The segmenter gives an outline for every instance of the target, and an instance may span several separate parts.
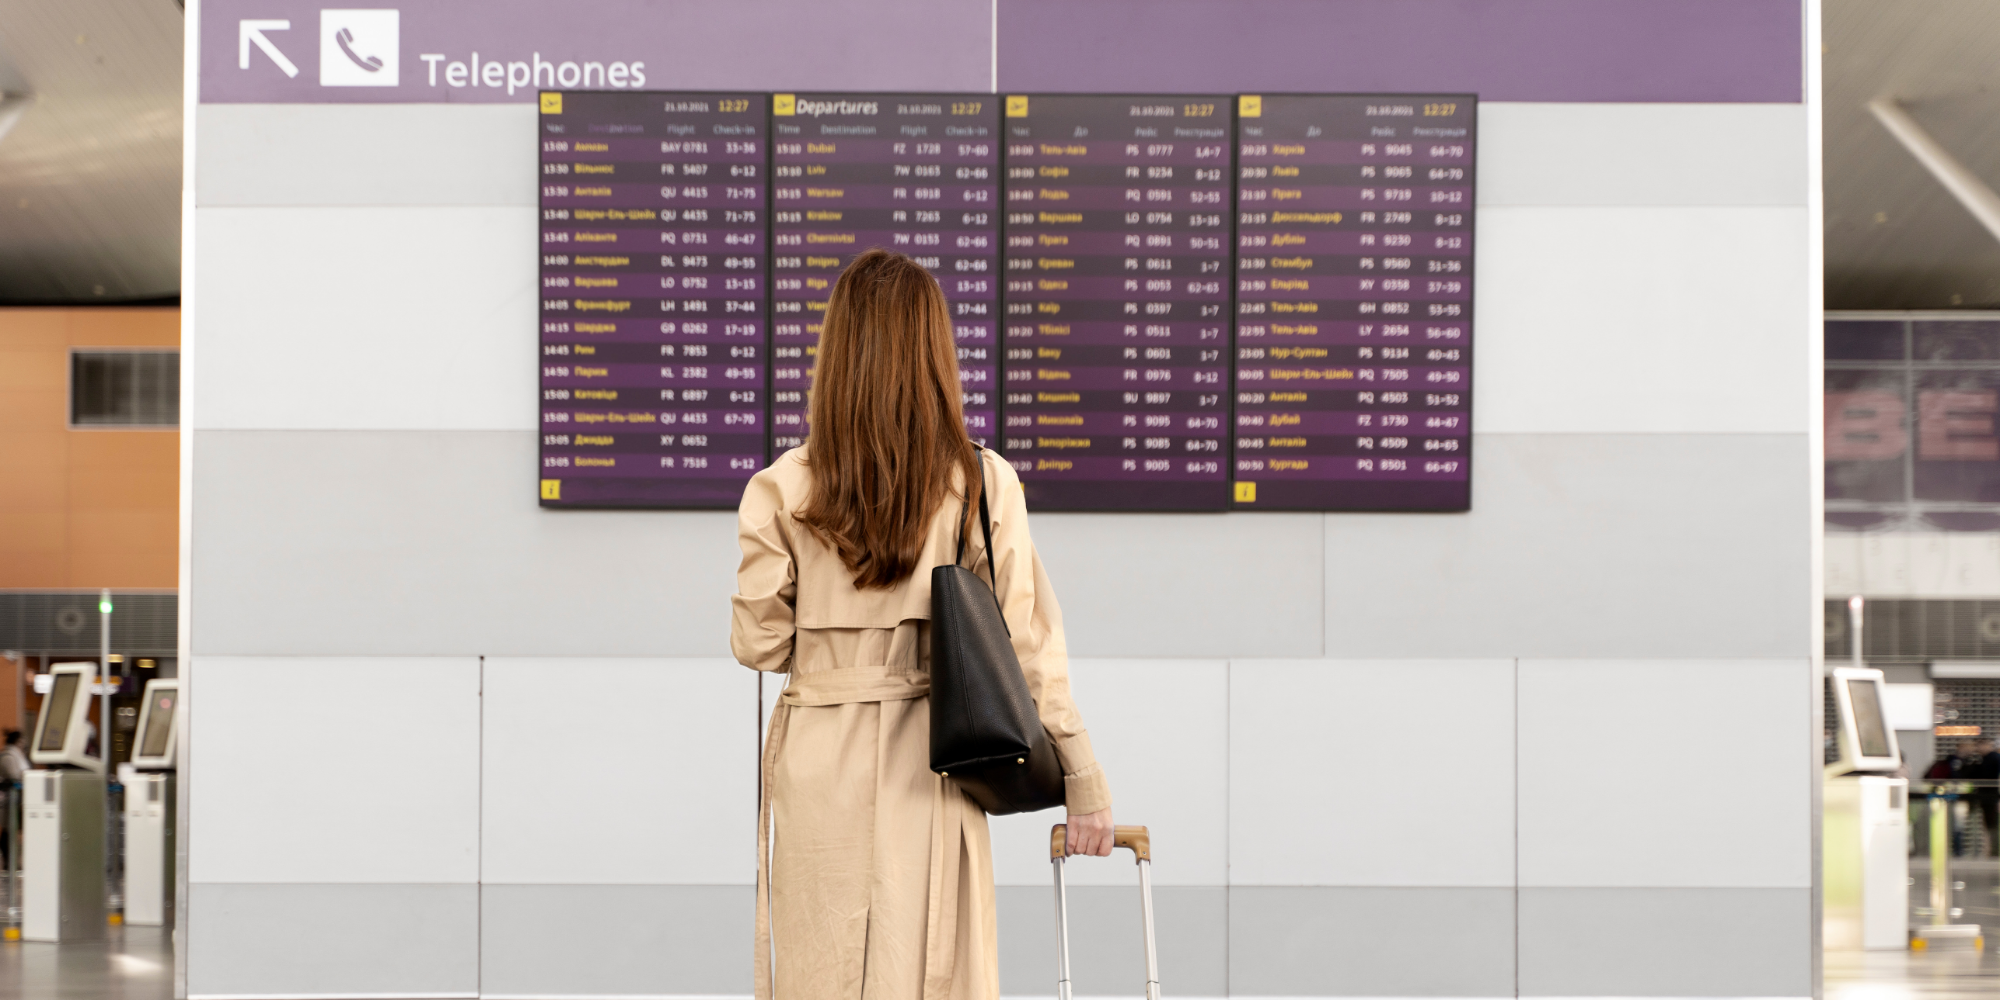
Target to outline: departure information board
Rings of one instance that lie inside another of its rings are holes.
[[[543,93],[540,104],[541,502],[549,506],[736,506],[748,479],[765,465],[767,161],[765,94]]]
[[[877,247],[907,254],[938,278],[952,314],[968,433],[1016,467],[1035,510],[1468,510],[1469,505],[1476,98],[1470,95],[1052,95],[651,92],[543,92],[540,111],[541,497],[545,507],[735,507],[749,476],[806,438],[815,353],[832,286],[857,253]]]
[[[982,445],[997,445],[1000,142],[998,99],[988,94],[772,94],[773,164],[773,456],[802,443],[807,430],[807,396],[821,324],[833,282],[858,252],[879,247],[907,254],[933,273],[947,298],[957,344],[967,432]]]
[[[1006,427],[1002,450],[1021,476],[1031,505],[1043,509],[1222,510],[1229,504],[1229,346],[1232,96],[1031,95],[1007,97]]]
[[[1469,504],[1474,98],[1467,96],[1244,95],[1240,99],[1238,144],[1234,499],[1239,508],[1465,510]]]

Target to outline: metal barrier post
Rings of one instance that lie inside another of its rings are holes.
[[[6,904],[6,924],[17,926],[20,918],[19,877],[21,866],[22,847],[18,808],[23,788],[19,781],[7,781],[5,790],[6,826],[9,849],[5,873],[7,881]]]
[[[1950,814],[1952,807],[1952,796],[1940,794],[1934,785],[1929,791],[1932,923],[1938,925],[1949,924],[1952,893],[1950,879]]]

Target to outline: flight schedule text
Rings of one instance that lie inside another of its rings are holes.
[[[1225,95],[543,92],[540,118],[540,502],[577,507],[734,507],[750,475],[807,439],[816,349],[834,282],[858,253],[875,247],[908,254],[936,278],[948,306],[968,435],[1015,467],[1035,510],[1469,510],[1476,97],[1469,95]]]

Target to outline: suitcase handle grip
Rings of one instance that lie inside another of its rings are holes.
[[[1121,826],[1114,827],[1114,848],[1126,848],[1133,851],[1136,860],[1150,861],[1150,841],[1148,828],[1144,826]],[[1050,853],[1051,860],[1066,857],[1066,824],[1057,824],[1052,827]]]

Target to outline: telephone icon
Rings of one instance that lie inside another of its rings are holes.
[[[341,28],[335,36],[335,40],[342,52],[359,67],[371,73],[379,71],[383,65],[382,59],[375,56],[362,57],[351,47],[354,37],[350,29]]]

